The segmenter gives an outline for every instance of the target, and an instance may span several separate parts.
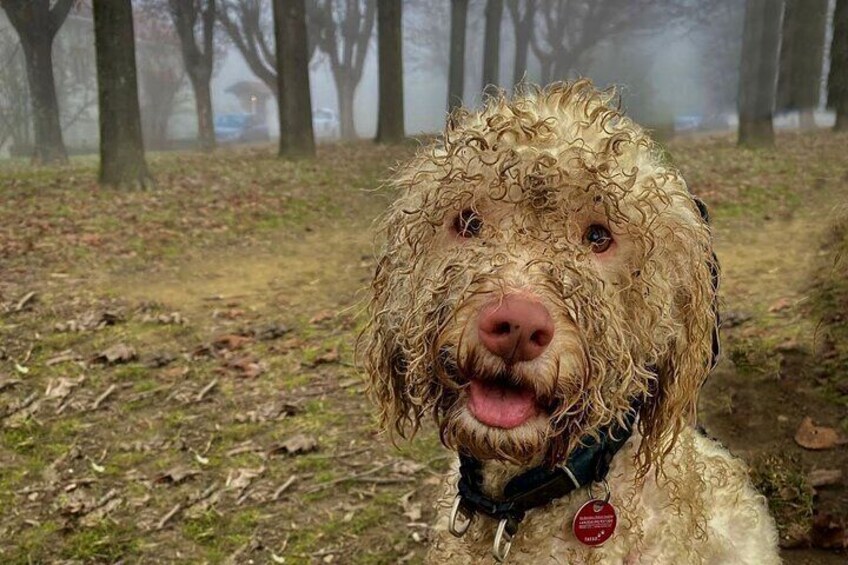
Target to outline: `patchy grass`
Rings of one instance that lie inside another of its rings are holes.
[[[269,562],[275,554],[290,563],[315,563],[332,555],[336,562],[369,563],[421,562],[428,529],[410,525],[404,504],[420,504],[422,524],[433,521],[432,504],[449,461],[432,428],[395,447],[376,431],[376,418],[352,359],[367,284],[373,272],[371,220],[384,209],[390,195],[373,192],[395,162],[412,153],[412,147],[389,148],[363,143],[321,147],[317,161],[292,163],[276,159],[271,148],[151,156],[158,186],[148,192],[110,192],[97,189],[95,161],[84,157],[61,169],[33,169],[17,164],[0,165],[0,399],[0,506],[0,562],[111,561]],[[838,148],[847,140],[825,133],[810,136],[780,135],[777,151],[739,151],[725,139],[668,143],[668,155],[712,209],[725,277],[726,308],[749,311],[751,320],[728,332],[726,343],[740,381],[712,396],[724,421],[744,420],[755,402],[767,407],[770,417],[786,400],[776,397],[786,367],[774,348],[813,327],[799,312],[801,281],[794,276],[809,240],[786,232],[785,222],[844,192],[848,163]],[[92,360],[118,343],[134,348],[137,357],[105,365]],[[833,312],[841,303],[842,290],[822,289],[815,301],[817,312]],[[284,453],[280,446],[299,435],[315,439],[315,451]],[[763,483],[778,501],[784,484],[798,476],[768,476]],[[772,302],[789,295],[793,308],[770,313]],[[769,387],[746,393],[745,383],[769,379]],[[113,322],[86,326],[105,313],[115,314]],[[18,310],[17,303],[32,290],[36,295]],[[808,230],[812,223],[801,220],[793,229]],[[791,444],[791,429],[777,439]],[[258,337],[271,324],[278,331]],[[83,328],[69,332],[69,321]]]
[[[800,462],[783,455],[772,454],[759,459],[752,465],[751,476],[755,486],[768,500],[770,510],[778,525],[779,534],[783,542],[789,545],[796,544],[805,538],[812,525],[813,514],[814,490],[807,480],[804,469]]]

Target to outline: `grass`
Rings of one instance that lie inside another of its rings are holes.
[[[70,395],[62,412],[56,402],[43,402],[31,417],[0,427],[0,535],[4,540],[0,562],[20,563],[71,560],[95,562],[171,559],[215,563],[229,560],[267,562],[275,552],[289,563],[309,563],[334,550],[338,562],[393,563],[410,554],[414,563],[424,554],[401,512],[400,498],[411,490],[425,512],[422,521],[432,521],[432,502],[439,488],[429,475],[446,471],[449,461],[431,426],[396,447],[376,432],[376,417],[350,364],[361,318],[362,289],[371,275],[370,221],[383,210],[388,196],[364,191],[378,186],[391,166],[411,153],[411,147],[389,148],[366,143],[321,147],[317,161],[292,163],[275,159],[271,148],[150,156],[158,186],[147,192],[110,192],[97,189],[94,160],[75,158],[63,169],[34,169],[18,164],[0,164],[0,306],[12,304],[32,289],[38,299],[22,312],[7,312],[0,320],[0,378],[15,376],[14,363],[25,360],[31,373],[0,396],[0,411],[33,393],[41,399],[50,381],[86,375],[86,381]],[[817,197],[819,178],[829,187],[848,172],[848,165],[829,133],[812,136],[780,135],[777,151],[741,152],[724,139],[668,144],[668,155],[711,207],[719,234],[749,233],[769,218],[792,213]],[[66,527],[57,517],[56,504],[71,482],[85,479],[98,497],[115,488],[124,502],[92,527]],[[743,370],[774,372],[774,333],[735,336],[729,353]],[[204,343],[271,322],[281,322],[292,330],[278,339],[249,342],[239,349],[204,352]],[[122,320],[99,330],[59,333],[54,326],[102,310],[119,311]],[[139,360],[113,366],[85,366],[85,361],[118,342],[136,347]],[[348,480],[331,489],[308,492],[317,484],[353,475],[378,464],[399,483],[377,485]],[[317,453],[266,457],[267,450],[299,432],[318,438]],[[199,475],[179,485],[153,483],[156,477],[178,465],[201,471]],[[249,378],[230,365],[243,356],[266,363],[266,372]],[[842,290],[822,287],[815,306],[825,312],[842,303]],[[266,468],[243,492],[229,486],[242,469]],[[144,316],[176,311],[188,320],[184,325],[144,322]],[[285,404],[297,406],[296,414],[263,420],[264,409]],[[779,494],[781,481],[797,485],[797,475],[766,477],[764,486]],[[69,348],[84,360],[47,366],[47,361]],[[392,470],[403,459],[426,466],[408,476]],[[160,352],[176,356],[163,368],[151,368],[146,361]],[[210,488],[216,493],[208,507],[188,502]],[[178,501],[187,505],[160,529],[157,525]],[[340,361],[315,365],[318,357],[337,348]],[[91,403],[114,384],[114,393],[95,411]],[[51,474],[43,471],[69,452],[72,443],[80,454],[60,461]],[[275,501],[271,494],[294,475],[297,480]],[[257,452],[229,453],[249,440]],[[338,316],[313,324],[315,315],[328,310]],[[42,494],[32,500],[18,492],[29,486]],[[197,394],[212,381],[217,383],[200,402]],[[253,539],[261,541],[263,549],[249,549]]]

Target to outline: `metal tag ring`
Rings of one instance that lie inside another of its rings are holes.
[[[466,510],[461,506],[462,499],[460,495],[456,495],[455,499],[451,510],[448,527],[449,532],[456,537],[462,537],[466,532],[472,523],[474,515],[473,513],[468,514]],[[456,527],[457,518],[460,513],[467,519],[460,529]]]
[[[512,540],[512,536],[506,532],[506,528],[508,520],[504,517],[499,523],[494,539],[492,553],[494,558],[497,563],[504,563],[508,556],[511,548]]]
[[[608,503],[611,497],[611,489],[606,479],[601,479],[600,483],[604,490],[603,502]],[[590,496],[593,499],[598,499],[594,494],[593,489],[594,485],[599,483],[591,482],[588,487]]]

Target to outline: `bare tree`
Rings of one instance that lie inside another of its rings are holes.
[[[783,0],[747,0],[740,71],[740,85],[738,99],[739,121],[739,144],[750,146],[772,146],[774,142],[773,115],[775,106],[781,26],[783,11]]]
[[[499,80],[500,54],[500,44],[501,28],[504,4],[503,0],[488,0],[486,5],[485,18],[484,52],[483,65],[482,86],[484,91],[498,86]]]
[[[402,4],[394,0],[378,0],[378,31],[379,81],[379,109],[376,141],[382,143],[399,143],[405,138],[404,117],[404,104],[402,42]]]
[[[280,135],[279,156],[284,157],[312,157],[315,153],[309,75],[309,54],[307,32],[305,0],[274,0],[274,10],[278,88],[278,102],[280,126]]]
[[[182,58],[194,92],[200,148],[205,151],[211,151],[216,146],[213,118],[213,110],[211,92],[211,80],[214,68],[215,42],[216,0],[168,0],[170,11],[181,45]]]
[[[319,32],[318,47],[328,57],[337,92],[340,120],[341,138],[351,139],[356,137],[354,117],[354,99],[356,89],[361,79],[368,48],[371,41],[376,15],[376,0],[319,0],[317,15]]]
[[[836,111],[835,131],[848,131],[848,0],[837,0],[833,18],[833,35],[831,47],[831,63],[828,84],[828,105]]]
[[[513,71],[513,84],[519,84],[523,79],[526,73],[528,56],[535,23],[537,4],[538,0],[507,0],[507,4],[513,22],[515,41],[515,53]]]
[[[824,54],[826,26],[827,22],[828,0],[786,0],[781,44],[777,98],[777,108],[781,110],[798,110],[800,114],[800,126],[804,129],[815,128],[814,111],[819,103]]]
[[[31,101],[35,139],[33,160],[40,163],[67,162],[67,154],[62,137],[60,117],[53,71],[53,61],[52,46],[56,34],[63,24],[75,0],[0,0],[0,5],[5,11],[10,22],[17,32],[21,42],[26,62],[27,76]]]
[[[452,0],[450,48],[448,91],[448,110],[452,111],[461,105],[464,93],[465,69],[465,49],[468,8],[469,0]]]
[[[724,0],[645,0],[548,0],[540,3],[535,32],[532,37],[531,46],[541,66],[541,79],[543,83],[564,79],[579,66],[596,47],[618,37],[654,31],[674,23],[686,23],[690,26],[701,25]]]
[[[270,0],[218,0],[217,18],[228,36],[242,55],[254,75],[276,94],[278,89],[276,56],[273,41],[274,33],[273,17]],[[320,32],[315,26],[321,19],[317,11],[317,0],[306,0],[308,35],[308,53],[310,61],[316,49],[315,41]]]
[[[31,144],[31,133],[32,119],[26,83],[26,66],[17,37],[3,29],[0,33],[0,52],[4,56],[0,63],[0,149],[9,143],[10,153],[14,156],[19,156],[23,150]]]
[[[93,6],[99,99],[100,143],[100,182],[106,185],[117,186],[144,187],[151,181],[144,154],[136,72],[133,14],[131,0],[94,0]]]

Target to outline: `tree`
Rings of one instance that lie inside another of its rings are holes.
[[[451,0],[451,25],[448,91],[448,108],[450,112],[461,105],[464,92],[465,64],[465,48],[468,8],[469,0]]]
[[[747,0],[746,7],[740,70],[740,82],[738,100],[739,124],[739,144],[750,146],[773,146],[774,142],[773,115],[775,106],[783,0]]]
[[[274,34],[273,16],[268,0],[218,0],[217,16],[222,27],[245,60],[254,75],[276,94],[278,88],[276,55],[274,46],[271,42]],[[308,54],[310,61],[316,49],[316,39],[321,31],[314,25],[321,20],[317,11],[316,0],[306,0],[308,36]]]
[[[513,70],[513,84],[519,84],[526,75],[528,55],[534,27],[537,5],[537,0],[507,0],[507,4],[513,22],[515,39],[515,54]]]
[[[308,45],[305,0],[274,0],[274,10],[278,88],[278,100],[280,127],[280,138],[279,153],[280,157],[311,157],[315,152],[308,65],[310,59]]]
[[[372,37],[376,13],[376,0],[319,0],[316,17],[319,30],[318,45],[319,49],[328,56],[332,75],[336,86],[340,120],[340,132],[343,139],[351,139],[356,137],[354,117],[354,99],[356,89],[361,79],[368,48]]]
[[[541,82],[546,83],[556,80],[564,80],[600,45],[620,37],[657,30],[677,23],[680,27],[702,25],[725,0],[547,0],[539,4],[535,32],[532,36],[531,46],[541,66]]]
[[[828,83],[828,105],[836,111],[835,131],[848,131],[848,0],[837,0],[833,18],[833,35],[831,47],[831,64]]]
[[[133,14],[131,0],[94,0],[94,22],[99,101],[100,141],[100,182],[106,185],[144,187],[151,181],[144,155],[136,71]]]
[[[134,22],[134,36],[137,55],[136,59],[140,91],[140,102],[143,138],[147,148],[165,149],[169,146],[168,131],[171,119],[180,101],[180,94],[184,88],[186,75],[181,53],[181,42],[169,15],[168,3],[157,0],[147,0],[143,2],[136,2]]]
[[[216,0],[169,0],[170,13],[180,40],[182,56],[185,69],[191,82],[194,93],[198,127],[198,139],[202,150],[211,151],[216,146],[213,118],[213,110],[211,94],[211,80],[214,68],[215,42]]]
[[[497,87],[499,82],[500,52],[500,40],[503,9],[503,0],[488,0],[486,5],[485,20],[484,51],[482,83],[483,81],[483,91],[489,90],[493,87]]]
[[[376,141],[382,143],[398,143],[405,138],[404,117],[402,42],[402,10],[401,3],[394,0],[378,0],[378,26],[379,86],[379,109]]]
[[[786,0],[781,44],[777,98],[777,108],[784,110],[798,110],[800,114],[800,124],[803,129],[815,128],[814,111],[819,104],[820,90],[823,66],[828,0]]]
[[[33,159],[38,163],[67,162],[67,154],[62,137],[60,115],[53,71],[53,56],[52,51],[53,41],[74,3],[74,0],[0,0],[0,6],[6,11],[7,17],[19,36],[25,57],[28,83],[31,102],[35,142]]]

